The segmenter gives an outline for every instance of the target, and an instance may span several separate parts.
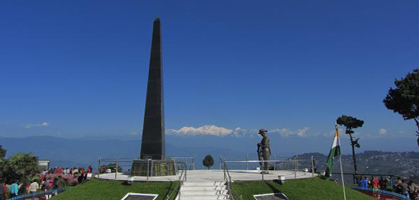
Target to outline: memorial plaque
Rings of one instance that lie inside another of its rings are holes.
[[[270,194],[266,194],[254,195],[254,198],[257,200],[289,200],[289,198],[283,193],[268,193]]]
[[[149,194],[133,193],[128,193],[120,200],[155,200],[157,198],[158,194]]]

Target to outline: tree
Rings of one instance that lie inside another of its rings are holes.
[[[0,146],[0,178],[4,177],[3,176],[4,168],[6,163],[5,156],[7,152],[7,150],[3,149],[1,145]]]
[[[0,145],[0,162],[6,161],[5,160],[5,156],[7,152],[8,151],[4,149],[3,150],[2,145]]]
[[[210,167],[214,165],[214,160],[212,156],[208,154],[204,159],[203,161],[203,165],[209,169],[210,169]]]
[[[364,121],[358,119],[350,116],[343,115],[337,119],[337,124],[342,125],[346,127],[346,129],[345,133],[349,135],[350,137],[351,145],[352,149],[352,153],[354,168],[354,173],[356,174],[358,173],[357,168],[355,151],[355,147],[360,148],[360,143],[359,145],[358,141],[360,138],[355,139],[351,136],[354,132],[352,129],[358,128],[363,126],[364,122]]]
[[[11,155],[5,164],[3,177],[9,182],[18,179],[24,179],[24,180],[28,179],[28,180],[36,174],[39,173],[38,162],[38,158],[32,154],[30,153],[17,153],[12,156]]]
[[[396,89],[390,88],[387,95],[384,99],[383,102],[388,109],[400,114],[404,120],[409,120],[413,119],[415,121],[418,131],[416,131],[416,135],[418,136],[417,143],[419,147],[419,69],[415,69],[412,73],[408,73],[405,78],[399,79],[401,80],[396,79],[394,83],[395,83]]]

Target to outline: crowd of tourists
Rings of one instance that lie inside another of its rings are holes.
[[[417,185],[411,180],[407,182],[407,181],[400,178],[398,178],[395,185],[393,186],[396,193],[399,193],[404,195],[408,195],[412,200],[415,199],[419,199],[419,185]]]
[[[8,191],[11,194],[9,195],[12,199],[12,197],[16,197],[19,195],[27,194],[30,193],[34,193],[41,189],[37,179],[35,179],[29,184],[24,184],[24,182],[16,180],[9,186],[1,182],[0,185],[2,188],[2,192],[0,192],[0,200],[2,200],[6,198],[6,195]]]
[[[376,176],[374,176],[371,181],[368,177],[361,177],[357,180],[358,184],[358,187],[360,187],[364,189],[371,188],[375,191],[379,189],[383,190],[387,190],[391,189],[396,193],[406,196],[413,200],[419,199],[419,185],[416,185],[412,180],[408,181],[405,180],[398,177],[395,182],[394,182],[388,178],[381,177],[380,179]]]
[[[53,195],[57,195],[57,189],[63,188],[70,185],[75,185],[83,182],[89,178],[87,177],[92,175],[93,168],[90,165],[87,169],[79,167],[77,168],[64,168],[58,167],[47,170],[42,172],[35,178],[29,183],[23,180],[15,180],[9,185],[5,184],[4,181],[0,180],[0,200],[5,200],[7,196],[11,198],[21,195],[45,191],[45,199],[50,199]]]
[[[53,168],[52,168],[48,170],[43,172],[45,174],[71,174],[71,175],[75,174],[79,174],[92,173],[93,169],[92,166],[90,166],[86,169],[82,167],[66,168],[57,167]]]

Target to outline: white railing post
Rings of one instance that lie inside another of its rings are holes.
[[[185,166],[186,164],[185,168],[187,168],[187,157],[184,158],[185,162]]]
[[[224,162],[223,170],[224,174],[224,180],[226,180],[226,166],[225,168],[226,163]]]
[[[222,159],[220,154],[219,156],[219,161],[220,171],[222,168]]]
[[[115,181],[117,179],[118,165],[119,165],[118,160],[118,158],[116,158],[116,164],[115,177]]]
[[[299,170],[298,165],[299,159],[297,154],[296,159],[296,161],[297,165],[296,163],[297,173]]]
[[[261,171],[262,175],[262,180],[264,180],[264,162],[263,157],[261,161],[262,161],[262,166],[260,167],[262,167]]]
[[[248,168],[249,162],[248,164],[249,158],[247,153],[246,158],[246,170],[250,170]]]
[[[101,159],[99,156],[98,165],[98,179],[100,176],[100,167]]]
[[[147,182],[149,179],[149,163],[150,159],[147,159]]]
[[[277,159],[275,154],[274,156],[274,160],[276,160],[272,163],[274,163],[274,172],[276,169],[276,163]]]
[[[151,173],[150,171],[150,176],[154,176],[154,163],[152,159],[151,160],[151,171],[150,169]]]
[[[195,155],[193,155],[192,160],[192,166],[193,166],[192,170],[195,170]]]
[[[294,161],[294,178],[297,178],[297,156],[295,156]]]

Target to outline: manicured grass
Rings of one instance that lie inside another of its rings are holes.
[[[243,200],[254,200],[253,195],[257,194],[274,193],[281,192],[286,194],[290,199],[295,200],[329,200],[343,199],[343,193],[341,184],[338,184],[329,180],[323,180],[319,178],[311,178],[309,179],[291,180],[287,180],[284,185],[280,185],[278,182],[270,181],[236,181],[232,184],[235,199],[240,200],[241,195]],[[370,200],[374,199],[374,198],[354,190],[346,188],[347,200]]]
[[[112,200],[112,199],[119,200],[123,197],[129,192],[136,193],[159,194],[157,199],[162,200],[167,196],[165,195],[170,195],[173,191],[177,189],[179,182],[176,181],[172,182],[135,182],[132,186],[123,185],[121,181],[109,181],[103,180],[94,179],[70,188],[66,191],[53,198],[53,200],[81,200],[85,199]],[[172,195],[171,199],[175,199],[176,193]]]

